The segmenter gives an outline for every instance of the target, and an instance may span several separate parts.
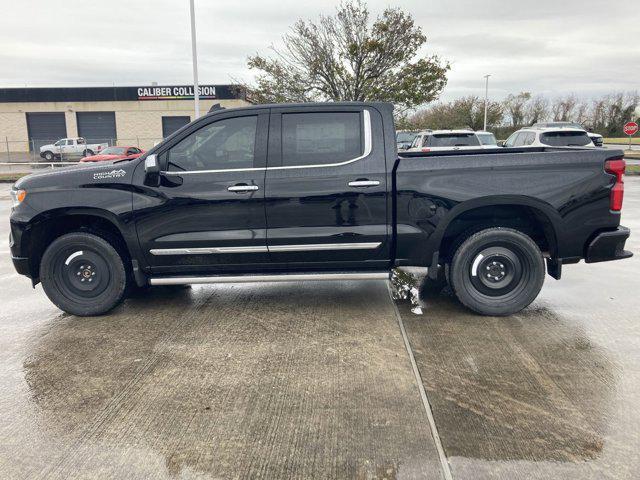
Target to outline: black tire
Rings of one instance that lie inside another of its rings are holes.
[[[94,154],[95,153],[91,150],[85,150],[83,153],[83,155],[84,157],[89,156],[93,156]]]
[[[122,257],[110,242],[99,236],[84,232],[76,232],[63,235],[52,242],[44,253],[40,267],[40,277],[45,293],[54,304],[67,313],[80,316],[90,316],[104,314],[120,303],[124,295],[127,284],[127,275]]]
[[[450,284],[456,296],[463,305],[476,312],[483,315],[506,316],[520,311],[529,305],[538,295],[543,285],[545,272],[544,261],[541,251],[532,239],[519,231],[508,228],[496,227],[482,230],[472,235],[462,242],[455,252],[450,267],[449,276]]]
[[[49,151],[45,151],[47,152],[44,152],[44,159],[49,162],[51,162],[53,161],[55,157],[53,153]]]

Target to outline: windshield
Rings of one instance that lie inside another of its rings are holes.
[[[497,141],[493,133],[478,133],[476,134],[479,140],[482,145],[493,146],[497,146]]]
[[[554,146],[585,146],[593,143],[586,132],[574,131],[560,131],[556,132],[545,132],[540,135],[540,142],[547,145]]]
[[[480,143],[475,133],[458,133],[436,134],[429,136],[428,146],[433,147],[444,147],[467,146],[479,146]]]
[[[100,154],[103,155],[125,155],[126,153],[126,147],[109,147],[102,150],[101,150]]]
[[[399,132],[397,135],[397,143],[409,143],[413,142],[414,138],[416,137],[416,133],[406,132]]]

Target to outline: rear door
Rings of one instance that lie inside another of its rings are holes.
[[[267,241],[272,262],[275,267],[314,269],[357,268],[380,268],[388,266],[390,248],[389,213],[387,209],[387,193],[385,156],[381,114],[376,109],[353,106],[309,106],[301,108],[272,108],[270,126],[268,168],[266,174],[266,191]]]

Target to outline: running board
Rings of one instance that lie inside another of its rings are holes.
[[[326,281],[365,280],[384,280],[389,279],[390,274],[387,270],[383,272],[329,273],[271,274],[225,275],[169,277],[158,277],[149,279],[150,285],[172,285],[195,284],[230,283],[276,282]]]

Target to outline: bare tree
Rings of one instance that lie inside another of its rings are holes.
[[[517,128],[523,126],[525,123],[527,104],[531,98],[531,93],[527,92],[522,92],[517,95],[509,94],[503,103],[505,110],[509,117],[513,128]]]
[[[404,124],[404,128],[416,129],[423,129],[427,128],[436,129],[469,128],[475,130],[479,130],[483,128],[484,118],[484,100],[476,96],[467,96],[448,103],[439,103],[428,107],[415,113],[406,119]],[[501,104],[497,102],[489,102],[487,120],[488,128],[493,128],[501,123],[503,118],[503,108]]]
[[[249,67],[260,71],[254,86],[248,88],[248,97],[256,103],[326,100],[341,101],[358,101],[373,100],[393,102],[401,111],[435,100],[446,84],[449,65],[434,55],[417,57],[417,52],[426,42],[426,37],[410,15],[397,8],[388,8],[372,22],[366,5],[359,0],[349,0],[339,6],[334,16],[322,16],[318,22],[299,20],[283,38],[283,48],[270,47],[274,55],[267,57],[256,54],[248,59]]]
[[[525,125],[531,125],[537,122],[542,122],[547,120],[549,116],[549,103],[548,99],[540,95],[535,95],[537,96],[532,97],[530,101],[526,107],[525,119],[524,121]]]
[[[575,95],[568,95],[568,96],[559,98],[554,101],[552,105],[552,113],[554,121],[573,121],[574,115],[574,111],[578,102]]]

